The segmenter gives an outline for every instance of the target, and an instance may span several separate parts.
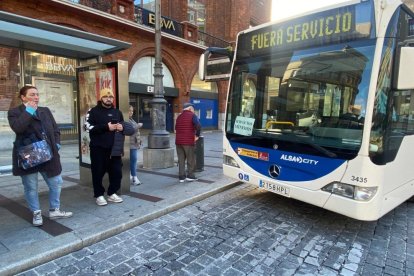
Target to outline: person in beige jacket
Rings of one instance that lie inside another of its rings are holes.
[[[138,153],[138,149],[140,149],[142,145],[139,128],[143,127],[142,126],[142,123],[138,123],[132,118],[134,111],[134,109],[131,105],[129,108],[129,121],[133,127],[135,131],[135,133],[134,134],[130,136],[130,180],[132,185],[138,185],[142,184],[140,180],[138,179],[137,175]]]

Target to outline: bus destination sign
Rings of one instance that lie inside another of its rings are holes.
[[[297,49],[313,46],[320,46],[328,44],[348,41],[362,38],[369,37],[371,32],[371,19],[370,12],[368,7],[358,7],[352,5],[303,17],[277,24],[241,35],[238,52],[243,56],[254,56],[262,54],[269,51],[279,51]]]

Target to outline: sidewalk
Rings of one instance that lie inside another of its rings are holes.
[[[131,192],[122,196],[125,202],[119,204],[111,204],[101,207],[96,205],[91,187],[79,186],[78,153],[78,145],[64,145],[61,150],[64,182],[61,198],[62,210],[74,211],[74,216],[67,219],[52,221],[44,216],[44,225],[40,227],[33,227],[31,223],[32,215],[28,210],[23,195],[23,188],[19,177],[14,177],[3,172],[0,176],[0,218],[2,222],[0,226],[0,275],[12,275],[28,269],[82,248],[138,225],[237,185],[236,181],[222,175],[222,133],[218,131],[204,132],[204,170],[196,174],[199,180],[195,182],[178,183],[178,167],[154,170],[146,170],[140,166],[138,170],[138,177],[144,183],[139,186],[131,186]],[[48,215],[47,185],[41,182],[40,188],[42,192],[40,197],[43,214]],[[10,153],[1,152],[0,166],[5,166],[5,156]],[[139,151],[139,164],[142,165],[142,151]],[[171,134],[171,146],[174,146],[174,134]]]

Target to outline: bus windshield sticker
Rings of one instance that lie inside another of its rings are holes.
[[[235,121],[234,128],[234,133],[246,136],[251,136],[253,131],[253,127],[255,120],[254,118],[248,118],[240,116],[237,116]]]
[[[243,156],[250,157],[256,159],[260,158],[259,157],[259,153],[258,151],[242,148],[237,148],[237,151],[238,155]]]
[[[244,148],[237,148],[237,151],[238,155],[242,156],[251,157],[249,158],[259,159],[265,161],[269,161],[269,153],[252,150]]]

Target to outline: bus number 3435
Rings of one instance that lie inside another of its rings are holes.
[[[361,177],[355,176],[351,176],[351,181],[362,183],[366,183],[368,182],[367,177]]]

